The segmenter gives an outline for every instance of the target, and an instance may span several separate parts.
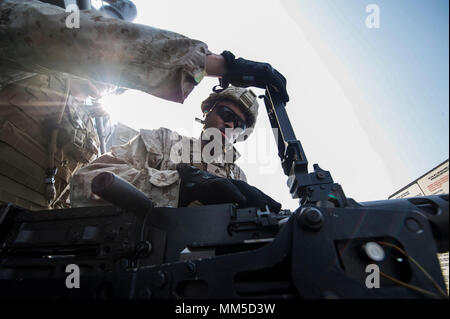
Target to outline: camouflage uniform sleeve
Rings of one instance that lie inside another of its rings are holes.
[[[182,103],[195,86],[204,77],[205,59],[208,50],[206,44],[175,33],[147,26],[104,17],[96,10],[81,10],[79,28],[67,28],[66,20],[70,14],[61,8],[34,0],[2,0],[0,4],[0,60],[11,62],[23,71],[39,73],[63,72],[89,80],[102,82],[126,88],[137,89],[168,100]]]
[[[126,163],[108,154],[104,154],[93,162],[78,170],[74,175],[70,183],[70,202],[72,207],[98,206],[99,205],[108,205],[108,203],[104,201],[99,197],[91,192],[91,184],[94,177],[103,172],[107,171],[116,174],[131,183],[138,177],[139,171]]]
[[[141,134],[137,135],[133,140],[123,145],[112,148],[111,154],[107,154],[102,156],[91,164],[77,171],[71,183],[70,196],[71,203],[73,207],[77,207],[95,205],[101,205],[102,201],[95,195],[91,193],[90,186],[93,178],[100,173],[104,171],[109,171],[121,177],[135,186],[150,198],[157,207],[178,206],[180,181],[178,172],[164,164],[170,146],[166,129],[161,130],[141,130]]]

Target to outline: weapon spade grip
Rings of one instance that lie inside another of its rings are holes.
[[[109,202],[116,206],[126,210],[145,213],[154,206],[153,202],[142,192],[125,180],[118,176],[110,172],[102,172],[95,177],[92,182],[91,187],[92,192],[100,197],[104,200]]]

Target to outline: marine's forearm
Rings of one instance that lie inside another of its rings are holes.
[[[45,72],[63,72],[83,78],[112,84],[122,87],[137,89],[170,100],[182,102],[205,74],[205,61],[208,50],[206,44],[199,41],[190,39],[176,33],[114,19],[105,18],[99,12],[92,10],[80,12],[79,28],[69,28],[66,24],[67,17],[71,14],[60,8],[34,0],[26,1],[5,0],[0,3],[1,16],[0,25],[0,58],[13,61],[27,70],[38,73]]]
[[[220,77],[224,75],[226,71],[226,65],[223,56],[214,54],[211,54],[206,56],[205,69],[207,75],[209,76],[213,76]]]

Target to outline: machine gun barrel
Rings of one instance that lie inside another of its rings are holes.
[[[132,185],[120,177],[110,172],[102,172],[93,179],[91,186],[92,192],[107,201],[122,209],[145,213],[154,206],[153,202],[142,192]]]

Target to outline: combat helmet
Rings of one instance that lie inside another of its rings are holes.
[[[252,90],[233,86],[229,86],[229,87],[223,90],[218,92],[211,93],[209,97],[202,102],[201,107],[203,114],[207,114],[217,101],[222,100],[229,100],[236,103],[246,115],[247,121],[246,120],[247,127],[241,135],[244,135],[244,140],[249,136],[255,126],[256,121],[258,114],[258,110],[259,106],[256,94]]]

